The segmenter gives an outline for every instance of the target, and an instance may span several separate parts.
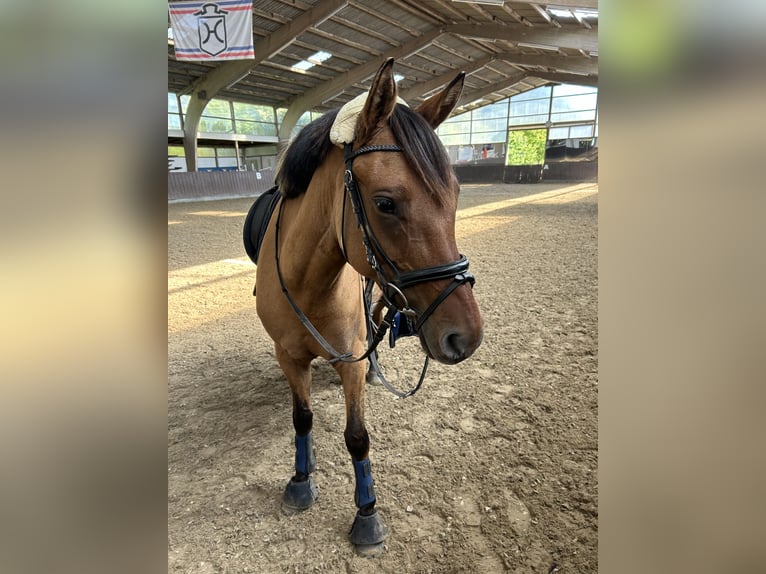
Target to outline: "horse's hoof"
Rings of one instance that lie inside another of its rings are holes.
[[[305,481],[297,482],[292,479],[288,482],[283,495],[282,504],[282,510],[287,514],[303,511],[311,507],[318,497],[318,489],[310,476]]]
[[[383,542],[386,538],[388,534],[388,528],[384,523],[379,513],[375,510],[372,514],[365,516],[361,515],[358,510],[348,538],[355,545],[358,553],[364,556],[373,556],[379,554],[383,549]]]
[[[376,372],[371,370],[366,373],[366,383],[375,386],[382,386],[382,382],[380,378]]]
[[[368,558],[372,558],[381,555],[384,551],[384,543],[377,543],[379,544],[365,545],[356,545],[355,548],[358,555],[362,557]]]

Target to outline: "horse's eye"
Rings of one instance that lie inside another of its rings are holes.
[[[389,198],[383,197],[373,199],[379,211],[385,214],[394,214],[396,210],[396,207],[393,201]]]

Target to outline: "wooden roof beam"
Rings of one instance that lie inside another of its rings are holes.
[[[412,40],[377,57],[338,76],[332,80],[316,86],[291,102],[287,112],[280,126],[280,141],[286,142],[289,138],[291,132],[297,121],[303,113],[342,93],[346,88],[358,82],[365,80],[374,74],[385,60],[390,57],[400,59],[411,55],[430,43],[444,32],[441,28],[436,28]]]
[[[303,113],[342,93],[347,87],[365,80],[374,74],[385,59],[391,57],[399,59],[412,55],[445,33],[450,33],[482,39],[499,39],[515,42],[525,42],[591,51],[597,50],[597,32],[594,31],[532,28],[491,24],[481,24],[459,23],[436,28],[355,68],[309,90],[291,102],[280,128],[280,140],[286,143],[295,124]]]
[[[538,4],[534,3],[530,3],[530,6],[532,6],[548,23],[557,28],[561,28],[561,24],[547,12],[547,10]]]
[[[517,26],[503,26],[495,24],[468,24],[462,23],[444,27],[446,32],[478,39],[499,39],[519,43],[530,43],[577,50],[598,51],[598,36],[596,30],[584,30],[556,29],[550,28],[542,29],[538,27],[533,29],[521,28]]]
[[[522,15],[517,12],[511,8],[503,4],[500,8],[509,15],[513,18],[519,23],[524,25],[528,27],[534,27],[534,24]]]
[[[471,103],[493,93],[506,89],[522,81],[528,74],[524,72],[520,72],[507,78],[502,81],[488,85],[477,90],[468,91],[463,93],[454,114],[458,114],[464,112],[459,108],[463,108]]]
[[[553,82],[564,83],[597,87],[598,85],[598,76],[584,76],[575,74],[556,72],[548,72],[530,71],[528,75],[531,77],[535,77]]]
[[[549,5],[553,7],[572,8],[582,8],[589,9],[598,10],[598,0],[552,0]]]
[[[484,67],[496,59],[496,56],[488,56],[490,57],[480,59],[435,77],[428,81],[417,84],[406,90],[401,91],[399,96],[408,101],[413,100],[422,99],[428,94],[447,84],[461,71],[469,75]]]
[[[550,68],[554,68],[566,72],[584,73],[594,75],[598,75],[598,63],[596,58],[564,57],[560,56],[536,55],[506,54],[500,54],[497,59],[501,59],[511,64],[525,66],[540,66]]]
[[[575,18],[578,22],[581,25],[587,29],[592,29],[592,27],[590,23],[584,18],[583,18],[581,14],[575,10],[573,10],[572,13]]]

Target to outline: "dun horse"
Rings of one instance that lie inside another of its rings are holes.
[[[360,552],[379,550],[388,530],[375,506],[376,499],[368,454],[370,443],[364,420],[365,366],[368,312],[363,302],[361,277],[376,281],[387,307],[408,316],[427,356],[446,364],[457,364],[472,355],[482,341],[482,318],[472,292],[473,277],[467,270],[468,260],[458,252],[455,239],[455,217],[459,188],[447,155],[434,130],[452,112],[463,89],[464,73],[414,110],[398,102],[392,59],[378,70],[361,111],[354,115],[349,137],[330,135],[337,125],[339,111],[329,112],[304,128],[287,148],[277,171],[276,211],[264,229],[257,268],[257,313],[275,345],[276,356],[292,392],[295,439],[295,473],[285,488],[282,507],[289,512],[308,509],[318,495],[311,474],[316,466],[312,443],[311,362],[316,356],[329,360],[341,378],[346,408],[345,444],[351,456],[355,477],[355,503],[358,508],[349,537]],[[378,331],[388,328],[393,316],[387,315]]]

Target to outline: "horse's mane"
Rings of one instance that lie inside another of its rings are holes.
[[[306,191],[315,171],[335,144],[330,141],[329,132],[339,109],[335,109],[328,112],[304,127],[293,140],[280,158],[277,168],[276,181],[282,195],[288,198],[298,197]]]
[[[424,183],[430,194],[439,200],[451,190],[452,167],[443,145],[434,131],[421,115],[406,106],[398,104],[389,120],[389,126],[397,143],[402,147],[406,161]],[[329,132],[339,110],[335,108],[303,128],[290,144],[281,158],[277,169],[276,182],[285,198],[293,198],[305,193],[316,170],[333,147],[329,137]]]

